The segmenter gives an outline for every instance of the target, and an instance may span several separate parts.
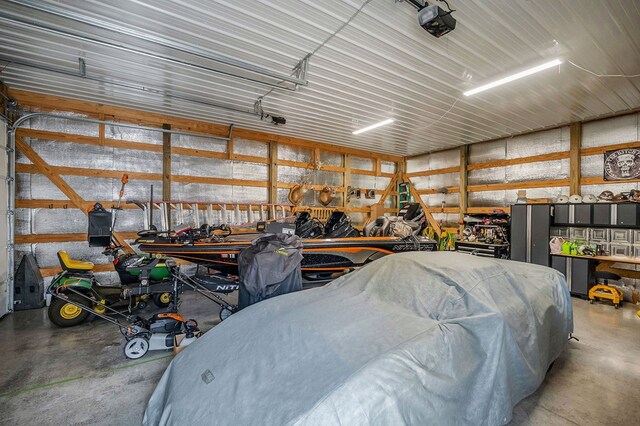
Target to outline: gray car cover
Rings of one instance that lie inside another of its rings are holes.
[[[549,366],[567,345],[567,338],[573,328],[571,299],[563,276],[550,268],[512,261],[482,258],[465,254],[446,252],[413,252],[384,257],[321,288],[283,295],[251,306],[225,320],[180,353],[168,367],[148,403],[143,424],[236,425],[333,425],[401,425],[500,425],[510,422],[513,405],[539,388]]]

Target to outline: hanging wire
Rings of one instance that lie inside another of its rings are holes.
[[[353,21],[358,14],[362,11],[364,7],[373,0],[366,0],[354,14],[346,21],[334,32],[319,45],[310,53],[306,57],[307,61],[319,50],[323,47],[343,29]],[[257,98],[261,100],[273,92],[272,88],[263,95]]]
[[[578,65],[571,61],[567,60],[568,63],[581,70],[593,75],[597,77],[607,77],[605,78],[612,77],[633,78],[635,78],[640,77],[640,74],[627,75],[619,74],[600,74],[596,73]]]
[[[451,13],[456,11],[455,9],[451,9],[451,8],[446,0],[437,0],[444,3],[446,4],[444,5],[446,5],[448,9],[448,13]]]
[[[449,109],[442,114],[439,118],[432,122],[428,125],[424,127],[422,127],[416,130],[423,130],[427,129],[436,124],[440,121],[454,108],[457,103],[461,98],[459,98],[461,97],[457,98],[449,108]]]

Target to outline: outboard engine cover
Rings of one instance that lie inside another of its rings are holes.
[[[334,211],[325,224],[324,233],[324,238],[348,238],[361,236],[358,230],[352,227],[350,220],[344,212]]]
[[[295,224],[295,234],[302,238],[317,238],[323,235],[323,227],[319,221],[311,217],[309,212],[299,212]]]

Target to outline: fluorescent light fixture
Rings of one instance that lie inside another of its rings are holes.
[[[377,128],[394,122],[396,120],[392,119],[389,119],[382,121],[369,126],[363,128],[352,132],[352,134],[357,135],[368,131]]]
[[[466,96],[470,96],[483,91],[508,83],[544,70],[561,64],[562,60],[556,59],[554,60],[540,65],[506,77],[484,85],[468,91],[462,93]]]

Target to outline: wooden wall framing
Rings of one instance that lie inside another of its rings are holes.
[[[468,146],[460,147],[460,158],[459,165],[430,170],[416,171],[406,174],[410,181],[411,177],[434,176],[460,172],[460,182],[459,186],[446,187],[449,193],[460,193],[459,206],[447,207],[443,210],[437,207],[427,208],[432,213],[441,213],[459,214],[460,219],[467,213],[489,213],[497,209],[510,212],[509,206],[501,205],[485,207],[468,207],[468,194],[475,192],[520,189],[561,187],[569,187],[570,194],[580,194],[582,185],[604,185],[616,182],[606,182],[601,176],[591,177],[581,177],[581,161],[583,157],[602,154],[606,151],[629,148],[640,148],[640,141],[610,144],[601,146],[585,148],[581,146],[583,137],[582,130],[583,122],[576,122],[568,125],[570,146],[568,150],[508,159],[469,163]],[[553,179],[484,184],[468,185],[467,178],[468,171],[524,164],[540,163],[564,159],[569,159],[569,177],[565,179]],[[420,195],[438,194],[438,189],[421,189],[416,191]],[[431,154],[439,151],[404,158],[406,160]],[[624,182],[640,182],[639,178]],[[450,231],[454,231],[455,227],[445,228]],[[627,113],[632,114],[639,112],[634,110]],[[606,117],[602,120],[613,117]],[[551,129],[545,129],[541,132]]]
[[[265,202],[276,203],[278,190],[290,188],[295,184],[276,180],[279,165],[306,169],[311,169],[316,166],[311,162],[278,159],[278,148],[284,146],[300,147],[310,150],[313,159],[318,160],[323,152],[338,153],[342,158],[342,166],[321,165],[320,170],[342,174],[343,185],[336,188],[344,200],[353,175],[381,176],[393,180],[397,174],[382,172],[382,161],[393,161],[397,169],[403,157],[376,154],[368,151],[280,135],[233,127],[233,137],[228,140],[226,153],[177,146],[171,142],[171,133],[163,133],[163,144],[158,144],[106,138],[104,124],[99,124],[97,137],[53,131],[22,128],[17,131],[18,148],[33,164],[17,163],[16,173],[43,174],[67,196],[68,200],[28,199],[16,199],[16,208],[80,208],[83,212],[97,201],[106,206],[113,204],[114,200],[84,200],[64,181],[63,176],[76,176],[120,179],[125,172],[131,180],[163,181],[162,199],[171,199],[171,182],[242,186],[267,188],[268,198]],[[203,136],[228,137],[231,129],[226,126],[88,102],[10,89],[9,95],[18,101],[20,107],[45,112],[59,111],[79,113],[94,118],[117,122],[132,123],[168,130],[188,132]],[[41,139],[66,144],[81,144],[157,153],[162,154],[162,170],[153,173],[117,170],[105,170],[83,167],[53,166],[33,159],[38,155],[24,140],[26,138]],[[171,155],[180,155],[268,165],[268,176],[266,180],[220,178],[216,177],[181,175],[171,170]],[[82,241],[87,237],[83,234],[71,233],[16,235],[16,242],[21,244]],[[234,139],[239,139],[267,143],[268,155],[264,157],[240,154],[234,151]],[[373,167],[369,170],[351,168],[351,157],[370,158]],[[370,213],[371,207],[350,207],[343,202],[342,207],[349,212]],[[135,237],[130,233],[121,233],[121,241]],[[388,186],[385,197],[396,193]],[[323,185],[313,185],[314,190],[322,189]],[[122,206],[128,209],[137,207],[126,204]],[[382,209],[387,212],[396,209]]]

